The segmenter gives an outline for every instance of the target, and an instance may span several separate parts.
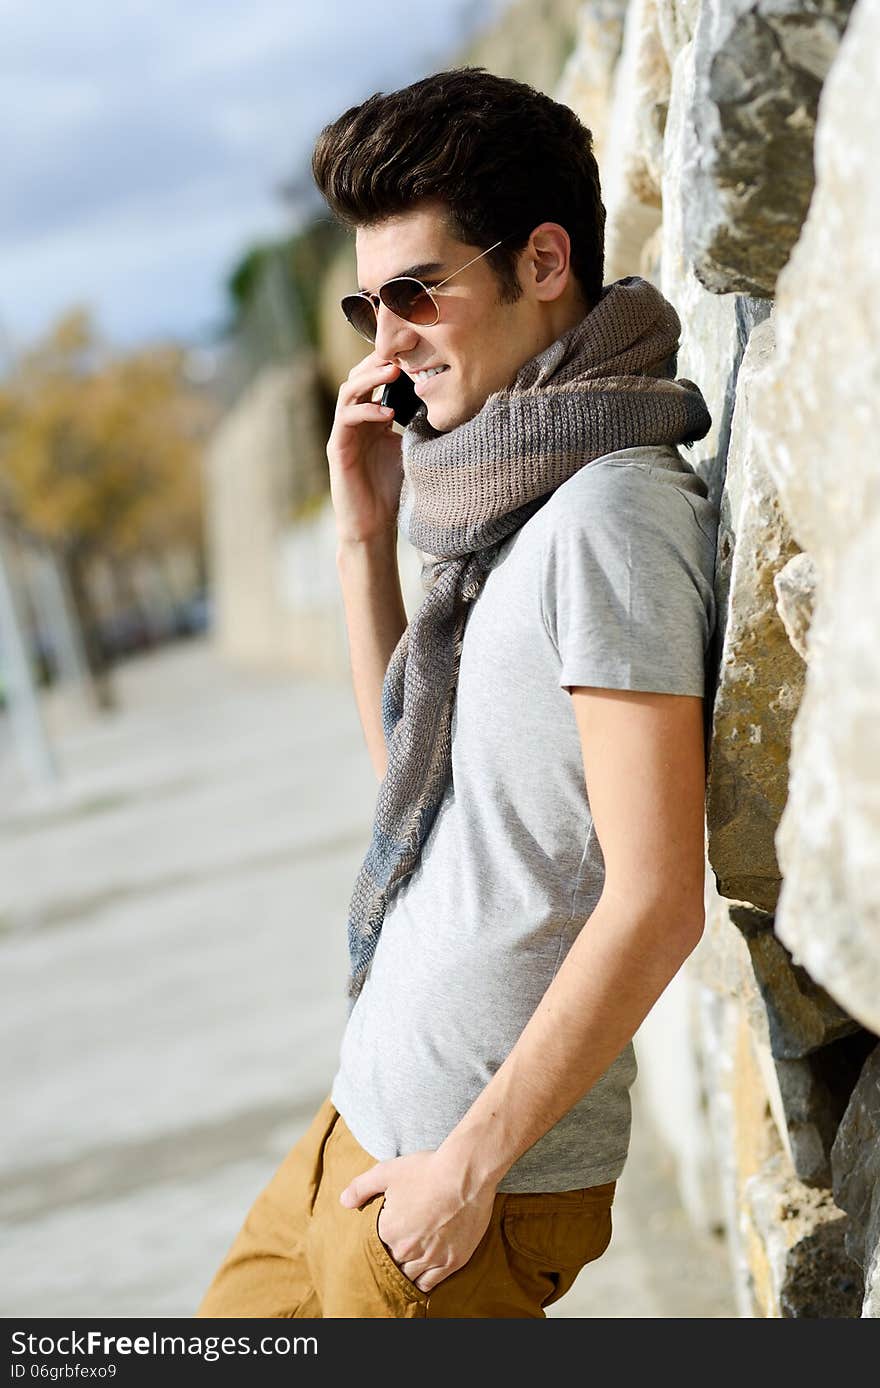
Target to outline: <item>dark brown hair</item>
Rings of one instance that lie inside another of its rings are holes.
[[[499,280],[501,302],[515,302],[522,294],[516,275],[516,260],[534,227],[546,220],[562,225],[570,236],[572,272],[590,309],[598,302],[603,284],[605,215],[591,134],[571,109],[522,82],[490,74],[483,67],[464,67],[436,73],[390,94],[378,92],[322,129],[312,155],[312,175],[336,220],[349,229],[374,226],[427,200],[446,204],[450,233],[465,244],[485,249],[509,233],[515,233],[487,257]]]

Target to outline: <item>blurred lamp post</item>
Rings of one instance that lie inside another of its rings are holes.
[[[0,653],[4,678],[6,705],[10,721],[13,745],[25,777],[33,784],[44,786],[58,781],[59,771],[42,714],[39,695],[24,635],[24,626],[16,598],[15,584],[7,560],[7,534],[0,520]]]
[[[56,679],[60,685],[75,690],[83,706],[91,708],[88,692],[88,665],[64,569],[49,545],[40,545],[30,557],[30,575],[29,590],[44,634],[49,640]]]

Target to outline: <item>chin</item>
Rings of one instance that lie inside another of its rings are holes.
[[[443,432],[455,426],[444,417],[444,412],[436,407],[426,406],[426,417],[428,422],[435,430]]]
[[[435,404],[433,408],[429,406],[426,411],[428,423],[436,430],[442,432],[447,432],[468,421],[473,415],[461,410],[457,411],[444,410]]]

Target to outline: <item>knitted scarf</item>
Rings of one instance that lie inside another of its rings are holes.
[[[355,882],[349,910],[348,937],[351,966],[347,987],[350,1013],[364,983],[379,938],[388,900],[417,862],[451,776],[451,726],[467,607],[476,599],[502,543],[545,504],[554,490],[582,467],[611,452],[632,446],[688,443],[706,436],[712,421],[699,388],[686,378],[674,380],[681,323],[675,309],[650,282],[634,275],[606,285],[596,306],[566,333],[524,364],[508,387],[492,394],[473,418],[444,433],[433,429],[421,408],[402,435],[403,476],[398,521],[402,533],[427,557],[422,569],[426,594],[391,656],[384,678],[381,709],[388,769],[379,789],[370,845]]]

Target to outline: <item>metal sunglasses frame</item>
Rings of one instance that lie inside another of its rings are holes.
[[[339,302],[346,319],[358,334],[372,345],[375,345],[375,336],[370,337],[354,325],[345,310],[345,301],[359,297],[367,299],[373,308],[376,319],[376,328],[378,333],[378,306],[380,302],[393,313],[395,312],[381,298],[382,292],[388,285],[402,281],[414,283],[433,300],[433,296],[447,283],[507,240],[514,233],[510,233],[473,258],[438,284],[431,288],[413,276],[397,276],[384,282],[375,293],[360,290],[345,297]],[[435,302],[436,317],[432,324],[414,324],[419,327],[434,327],[440,319],[440,306]],[[395,313],[402,321],[411,322]]]

